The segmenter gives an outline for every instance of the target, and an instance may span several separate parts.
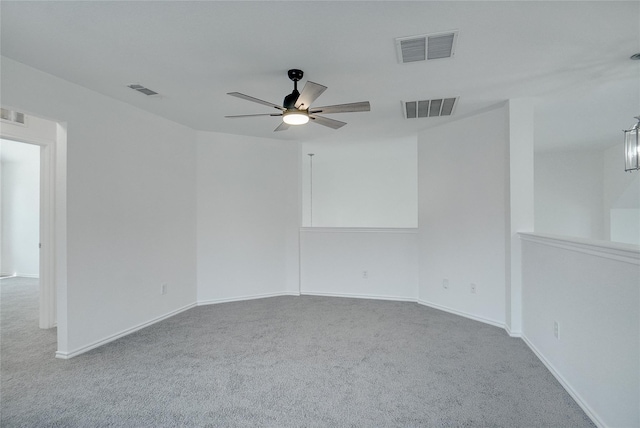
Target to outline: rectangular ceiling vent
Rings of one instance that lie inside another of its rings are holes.
[[[458,98],[450,98],[426,100],[402,102],[405,117],[407,119],[434,117],[449,116],[452,114],[457,103]]]
[[[395,39],[396,43],[397,58],[399,63],[406,63],[437,59],[450,58],[454,56],[458,33],[456,30],[442,33],[405,37]]]
[[[23,113],[4,108],[0,108],[0,120],[4,121],[19,125],[26,126],[26,115]]]
[[[128,87],[141,93],[147,96],[151,96],[158,95],[160,94],[156,92],[139,84],[130,84],[132,85],[128,85]]]

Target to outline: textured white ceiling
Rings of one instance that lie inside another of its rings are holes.
[[[621,129],[629,126],[640,111],[640,61],[629,61],[629,56],[640,51],[640,2],[552,2],[455,2],[344,1],[252,2],[128,1],[108,2],[15,2],[1,1],[1,54],[10,58],[196,129],[280,139],[305,140],[332,136],[405,135],[468,115],[513,98],[530,97],[536,100],[536,143],[539,148],[602,147],[620,139]],[[308,79],[329,87],[313,105],[325,105],[370,100],[371,112],[330,115],[349,124],[338,131],[312,124],[274,134],[279,118],[224,119],[225,115],[272,112],[268,107],[228,96],[226,92],[237,91],[278,104],[293,88],[285,72],[290,68],[301,68]],[[394,38],[459,29],[456,56],[452,59],[406,64],[397,64]],[[453,117],[404,120],[400,101],[457,96],[461,97]],[[157,98],[148,98],[126,87],[137,82],[163,94]]]

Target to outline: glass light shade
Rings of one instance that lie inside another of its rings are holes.
[[[290,112],[285,112],[283,116],[283,121],[290,125],[300,125],[308,123],[309,119],[308,115],[305,113],[297,111],[292,111]]]
[[[625,137],[625,171],[640,170],[640,122],[630,130],[624,131]]]

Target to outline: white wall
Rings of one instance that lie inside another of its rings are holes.
[[[621,142],[607,149],[587,152],[578,150],[567,152],[536,152],[535,157],[535,228],[536,232],[610,241],[640,245],[640,172],[625,172],[622,146]]]
[[[505,292],[505,327],[508,333],[513,336],[521,336],[522,302],[522,280],[521,276],[522,262],[521,242],[518,232],[532,232],[534,228],[534,104],[532,99],[523,98],[519,99],[511,99],[507,102],[509,138],[508,159],[508,177],[505,183],[508,185],[507,224]]]
[[[3,275],[13,275],[31,277],[39,277],[39,246],[40,164],[40,147],[33,145],[7,140],[0,140],[1,174],[1,206],[2,248],[0,266]]]
[[[610,237],[612,242],[616,242],[627,243],[636,245],[640,245],[640,209],[632,208],[612,208],[609,213],[610,223]]]
[[[330,228],[306,228],[300,232],[301,260],[301,293],[306,294],[374,298],[415,301],[417,297],[418,275],[417,244],[417,229],[366,229]]]
[[[603,212],[603,190],[604,170],[602,152],[596,151],[586,152],[576,150],[568,152],[536,152],[535,157],[535,230],[539,233],[555,234],[594,239],[605,239]]]
[[[67,340],[59,345],[59,356],[70,356],[193,304],[196,299],[196,187],[195,131],[3,57],[1,74],[3,93],[2,102],[27,112],[65,122],[67,126],[67,284],[59,284],[58,294],[65,300],[59,310],[65,311]],[[160,295],[160,286],[168,283],[168,294]]]
[[[198,211],[197,245],[198,263],[198,303],[208,303],[279,294],[298,293],[298,230],[299,224],[298,181],[299,168],[298,159],[298,147],[295,143],[206,132],[200,132],[198,136],[197,152],[198,177],[197,181]]]
[[[600,426],[619,427],[635,427],[640,425],[640,254],[638,247],[628,245],[532,235],[523,237],[523,338],[554,373]],[[559,322],[559,338],[554,338],[554,322]]]
[[[408,228],[417,227],[417,156],[416,137],[359,140],[335,136],[328,140],[303,143],[301,152],[302,172],[302,193],[303,227],[355,227]],[[309,153],[313,153],[313,200],[311,201],[311,182]],[[311,221],[311,202],[313,202],[313,225]]]
[[[604,174],[603,190],[604,194],[603,199],[604,238],[612,241],[640,245],[640,171],[624,172],[624,166],[623,147],[621,143],[603,151]]]
[[[487,112],[426,130],[418,135],[420,228],[419,243],[420,288],[419,299],[429,305],[499,325],[505,324],[505,300],[506,252],[508,213],[507,201],[508,141],[507,112],[504,106]],[[477,285],[477,294],[470,293],[470,283]],[[449,289],[443,288],[443,279],[449,279]]]

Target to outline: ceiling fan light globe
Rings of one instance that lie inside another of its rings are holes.
[[[309,118],[308,114],[302,112],[296,111],[291,112],[285,112],[283,116],[283,122],[284,122],[290,125],[301,125],[305,124],[309,122]]]

